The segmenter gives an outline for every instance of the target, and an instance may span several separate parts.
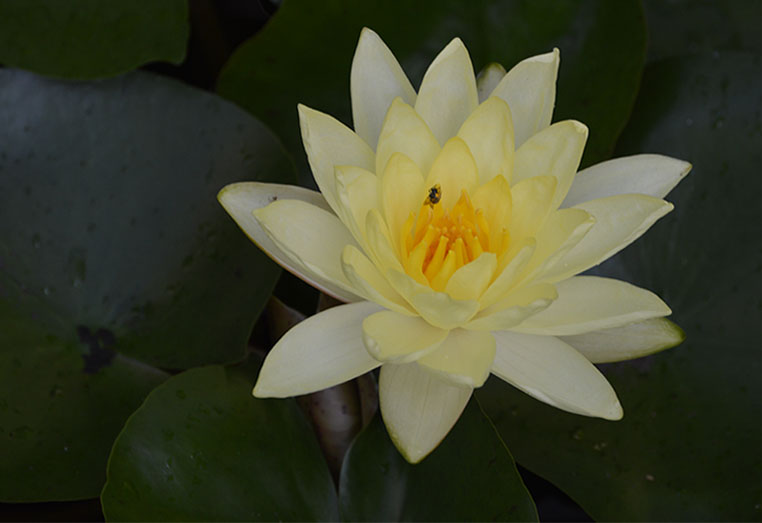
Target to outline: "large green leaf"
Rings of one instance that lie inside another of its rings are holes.
[[[757,53],[762,52],[762,36],[760,36],[760,20],[762,20],[762,3],[757,0],[735,0],[727,2],[719,2],[712,0],[644,0],[645,11],[649,32],[648,59],[652,61],[688,54],[703,53],[710,53],[724,49],[731,49]]]
[[[0,75],[0,349],[3,373],[0,388],[0,463],[11,464],[0,478],[0,500],[20,500],[91,498],[100,491],[107,451],[125,418],[164,375],[153,367],[178,368],[242,359],[251,327],[275,283],[278,270],[238,229],[215,200],[216,193],[225,183],[248,179],[292,179],[292,166],[276,139],[262,125],[241,110],[216,97],[149,74],[136,74],[96,83],[57,82],[19,71],[1,70]],[[82,450],[78,460],[69,457],[74,449]]]
[[[89,79],[120,74],[152,61],[169,61],[177,64],[183,60],[189,31],[187,0],[108,0],[1,0],[0,5],[0,62],[8,66],[26,69],[42,74],[75,79]]]
[[[562,55],[556,119],[575,118],[587,124],[591,131],[585,162],[597,161],[609,155],[617,137],[628,117],[636,94],[645,54],[645,27],[639,3],[634,0],[592,3],[579,0],[547,0],[527,2],[503,2],[496,0],[465,2],[458,0],[407,2],[333,0],[318,3],[307,0],[290,0],[284,4],[263,30],[237,50],[224,69],[218,83],[218,91],[259,117],[274,129],[297,158],[302,158],[302,183],[311,183],[299,135],[296,105],[302,103],[333,115],[346,123],[351,123],[348,85],[351,60],[361,28],[366,25],[378,32],[391,48],[415,85],[419,83],[428,64],[453,37],[461,36],[470,52],[477,71],[492,61],[509,67],[527,57],[560,47]]]
[[[670,351],[635,361],[602,366],[624,405],[625,419],[614,423],[565,414],[530,399],[493,379],[478,397],[521,464],[556,483],[580,503],[593,517],[602,520],[758,520],[762,495],[762,381],[759,284],[761,271],[762,209],[759,204],[759,167],[762,162],[760,114],[762,110],[759,57],[722,53],[700,58],[667,60],[648,67],[632,121],[617,151],[623,155],[643,151],[662,153],[692,161],[695,169],[670,196],[677,209],[625,252],[603,265],[597,272],[633,281],[659,293],[673,308],[675,321],[686,330],[687,342]]]
[[[25,346],[23,350],[0,352],[0,366],[3,378],[0,382],[0,438],[3,442],[0,451],[3,473],[0,479],[0,494],[3,500],[49,500],[87,498],[97,492],[105,477],[105,462],[113,441],[127,417],[151,389],[168,376],[164,373],[117,354],[102,371],[95,373],[85,372],[81,349],[75,346],[52,342],[47,344]]]
[[[251,391],[259,364],[252,361],[244,366],[212,366],[190,370],[172,378],[152,392],[142,407],[130,418],[115,444],[109,462],[107,483],[102,494],[104,512],[108,520],[149,521],[287,521],[336,520],[338,515],[334,485],[311,428],[293,400],[264,400],[253,398]]]
[[[413,466],[404,460],[389,438],[379,414],[354,441],[345,458],[340,480],[340,502],[343,519],[354,521],[537,521],[535,506],[518,473],[512,457],[490,421],[484,416],[476,402],[472,400],[451,432],[434,452],[420,463]]]

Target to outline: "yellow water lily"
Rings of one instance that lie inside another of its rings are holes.
[[[619,280],[578,275],[622,249],[673,208],[663,198],[691,168],[685,162],[658,155],[638,155],[605,162],[576,173],[589,130],[581,123],[569,120],[551,124],[559,59],[558,50],[521,61],[508,72],[493,64],[476,80],[469,54],[459,38],[449,43],[429,66],[417,93],[388,47],[372,30],[364,29],[350,70],[354,131],[328,115],[300,105],[298,109],[305,150],[320,193],[299,187],[250,182],[226,186],[218,199],[249,237],[283,267],[345,304],[323,311],[291,329],[268,354],[253,392],[257,397],[285,397],[309,393],[347,381],[380,366],[379,389],[381,412],[391,438],[408,461],[418,462],[432,451],[454,425],[472,394],[492,373],[543,402],[574,413],[616,420],[623,412],[614,390],[593,364],[635,358],[680,343],[683,332],[663,318],[672,312],[657,295]]]

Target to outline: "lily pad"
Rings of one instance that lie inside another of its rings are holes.
[[[52,81],[22,71],[0,70],[0,352],[6,372],[0,392],[0,463],[9,464],[0,480],[0,499],[9,501],[90,498],[100,492],[108,449],[123,422],[150,389],[167,376],[156,368],[173,369],[242,359],[252,325],[274,286],[279,271],[236,227],[216,201],[215,194],[226,183],[243,180],[291,181],[294,170],[277,140],[255,119],[219,98],[154,75],[138,73],[92,84]],[[64,447],[82,449],[77,459],[48,460],[49,455],[63,452]],[[23,442],[16,427],[25,427]]]
[[[347,453],[342,470],[339,490],[342,518],[348,521],[538,521],[535,506],[519,475],[510,453],[488,418],[484,416],[475,400],[472,400],[451,432],[434,452],[420,463],[413,466],[405,461],[389,438],[380,414],[358,435]]]
[[[738,0],[730,2],[718,2],[711,0],[644,0],[644,6],[649,32],[648,61],[654,61],[686,54],[709,53],[722,50],[732,50],[760,53],[762,49],[762,37],[760,37],[759,22],[762,18],[762,3],[754,0]]]
[[[108,480],[102,494],[103,512],[109,521],[297,521],[336,520],[338,516],[335,489],[329,472],[311,428],[294,400],[260,400],[251,396],[251,384],[255,381],[259,362],[254,361],[242,366],[212,366],[190,370],[172,378],[155,390],[129,420],[115,444],[109,461]]]
[[[4,0],[0,4],[0,62],[7,66],[22,68],[46,75],[75,79],[90,79],[121,74],[151,61],[167,61],[178,64],[184,59],[189,30],[187,0],[110,0],[106,2],[98,0]]]
[[[674,319],[688,334],[684,344],[667,352],[628,362],[601,366],[620,396],[625,412],[624,420],[612,423],[563,413],[527,398],[494,380],[477,395],[521,464],[561,487],[597,520],[758,520],[762,495],[762,403],[761,304],[759,294],[762,241],[762,209],[759,204],[759,180],[762,97],[759,56],[719,52],[705,57],[671,59],[648,66],[633,117],[617,149],[621,155],[644,151],[666,154],[692,161],[694,170],[669,197],[677,209],[632,246],[596,271],[631,281],[660,293],[674,310]]]
[[[465,3],[457,0],[410,2],[354,2],[350,0],[317,3],[306,0],[292,0],[283,5],[264,29],[237,50],[223,70],[218,81],[218,92],[245,108],[271,126],[301,165],[300,182],[312,184],[301,144],[296,106],[300,102],[351,123],[348,82],[352,57],[362,26],[371,27],[383,38],[395,54],[415,86],[419,85],[426,68],[440,50],[454,37],[460,36],[468,48],[477,71],[491,62],[498,62],[508,67],[527,57],[550,51],[554,46],[561,48],[562,58],[555,120],[574,118],[587,123],[591,131],[584,162],[592,163],[608,156],[629,115],[636,95],[645,55],[645,27],[640,4],[634,0],[592,3],[578,0],[519,2],[488,0]]]

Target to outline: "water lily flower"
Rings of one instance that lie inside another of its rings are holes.
[[[551,124],[559,59],[559,50],[526,59],[507,72],[494,64],[476,79],[469,54],[459,38],[452,40],[428,67],[417,93],[388,47],[372,30],[364,29],[350,70],[354,131],[328,115],[300,105],[298,109],[304,146],[320,193],[299,187],[250,182],[226,186],[218,199],[248,236],[280,265],[345,304],[321,312],[292,328],[268,354],[253,392],[257,397],[284,397],[310,393],[354,378],[380,366],[379,389],[381,412],[391,438],[408,461],[417,463],[433,450],[454,425],[473,392],[491,373],[541,401],[570,412],[613,420],[622,418],[622,408],[612,387],[593,364],[643,356],[680,343],[684,334],[664,317],[672,312],[654,293],[615,279],[578,275],[623,249],[674,207],[662,199],[691,168],[685,162],[658,155],[639,155],[608,161],[576,173],[589,130],[582,123],[570,120]]]

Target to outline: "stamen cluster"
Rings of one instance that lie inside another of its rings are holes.
[[[430,285],[434,290],[443,291],[450,278],[458,269],[479,257],[484,252],[493,252],[499,255],[506,251],[509,243],[509,235],[507,230],[493,231],[500,233],[491,235],[491,229],[481,209],[475,209],[466,190],[462,190],[460,197],[454,206],[447,212],[439,202],[434,203],[428,198],[423,203],[417,215],[411,212],[402,229],[400,238],[402,257],[407,273],[413,276],[422,284]]]

